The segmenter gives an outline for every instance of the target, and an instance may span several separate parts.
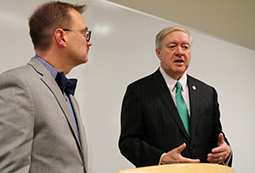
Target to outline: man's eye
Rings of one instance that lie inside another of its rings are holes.
[[[189,50],[190,47],[188,46],[183,46],[183,49],[188,50]]]

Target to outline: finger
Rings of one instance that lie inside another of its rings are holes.
[[[183,144],[176,148],[176,150],[179,154],[180,153],[186,148],[186,144],[184,142]]]
[[[227,152],[227,151],[229,147],[225,142],[224,140],[222,144],[221,144],[217,147],[212,149],[212,153],[226,152]]]
[[[207,157],[207,160],[211,163],[217,163],[217,162],[220,158],[221,157],[216,157],[218,158],[211,156],[213,155],[211,155]]]
[[[213,148],[212,151],[213,154],[224,152],[224,148],[222,147],[215,147],[217,148]]]
[[[220,163],[224,161],[225,159],[222,157],[219,157],[215,158],[207,158],[207,160],[211,163]]]
[[[224,138],[222,133],[220,133],[218,137],[218,146],[222,145],[224,142]]]
[[[195,159],[183,158],[182,163],[200,163],[200,160],[199,159]]]
[[[211,159],[216,159],[222,157],[223,157],[224,154],[220,153],[215,153],[213,154],[211,153],[206,156]]]
[[[211,153],[207,155],[207,160],[211,163],[220,163],[224,161],[225,161],[226,157],[227,158],[225,153],[223,152],[224,153],[220,152],[222,153]]]

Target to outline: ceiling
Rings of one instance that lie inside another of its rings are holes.
[[[199,31],[227,41],[250,49],[255,50],[255,0],[107,0],[142,12],[143,12],[162,18]]]

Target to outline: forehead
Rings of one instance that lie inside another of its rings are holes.
[[[76,29],[83,29],[87,27],[84,20],[82,16],[78,11],[74,9],[70,9],[69,11],[72,18],[72,27]]]
[[[163,42],[168,43],[186,43],[190,44],[190,37],[186,32],[182,31],[174,31],[166,35],[164,39],[163,38]]]

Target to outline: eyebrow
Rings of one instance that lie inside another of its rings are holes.
[[[167,44],[167,45],[172,44],[178,44],[180,43],[174,42],[170,42],[168,43]],[[183,42],[182,44],[181,42],[181,45],[188,44],[189,45],[191,44],[187,42]]]

